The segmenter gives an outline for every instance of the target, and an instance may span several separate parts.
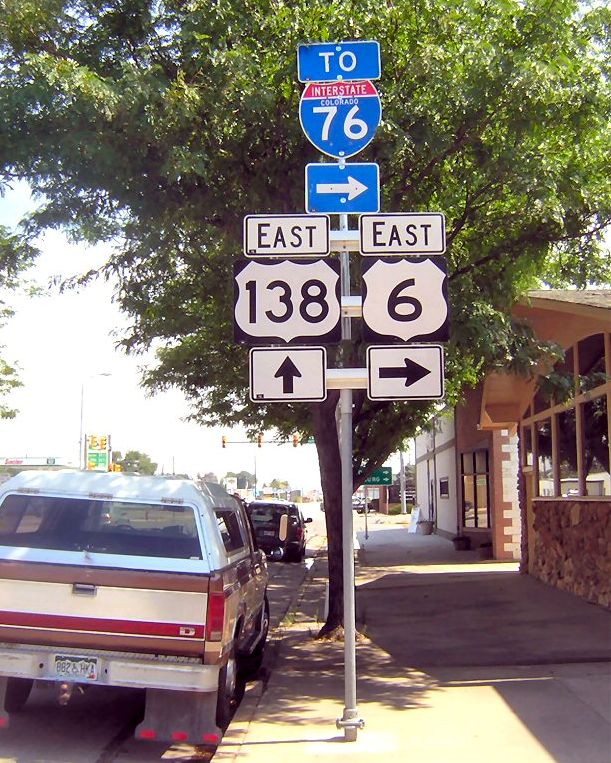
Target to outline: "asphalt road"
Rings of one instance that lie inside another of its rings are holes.
[[[133,739],[133,732],[143,712],[145,692],[107,687],[92,687],[74,694],[66,707],[58,704],[56,687],[50,684],[35,687],[23,711],[12,716],[10,729],[0,730],[0,763],[148,763],[170,759],[174,761],[204,761],[212,758],[211,750],[185,745],[170,746],[149,742],[138,742]],[[311,562],[307,557],[304,563],[270,562],[268,566],[270,575],[269,592],[272,633],[263,670],[269,670],[277,644],[273,631],[279,624],[287,613]],[[308,526],[310,537],[324,531],[324,517],[317,504],[304,505],[303,514],[316,520]]]

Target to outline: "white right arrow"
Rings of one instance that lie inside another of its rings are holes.
[[[367,190],[368,190],[368,187],[356,179],[351,176],[348,176],[348,183],[327,183],[329,184],[320,183],[316,184],[316,193],[321,194],[348,194],[347,199],[351,200],[357,197]]]

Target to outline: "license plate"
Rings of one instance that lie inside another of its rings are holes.
[[[262,535],[265,537],[274,537],[276,534],[277,533],[273,530],[266,530],[262,532]]]
[[[98,680],[98,659],[91,657],[83,657],[72,655],[55,655],[54,662],[55,675],[59,678],[65,678],[73,680],[83,679],[90,680]]]

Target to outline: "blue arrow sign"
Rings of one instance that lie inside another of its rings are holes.
[[[357,80],[369,80],[378,79],[381,75],[380,47],[378,41],[346,41],[348,42],[303,44],[298,46],[298,78],[300,82],[323,82]]]
[[[342,165],[326,163],[307,164],[305,169],[306,209],[308,213],[320,212],[342,214],[373,212],[378,211],[380,206],[379,179],[379,166],[374,163],[355,163]]]
[[[359,152],[372,141],[381,118],[381,102],[373,82],[367,81],[328,83],[311,83],[305,88],[300,101],[299,115],[302,128],[307,137],[314,146],[327,155],[337,158],[347,158]]]

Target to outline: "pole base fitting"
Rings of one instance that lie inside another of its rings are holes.
[[[336,728],[341,729],[348,728],[352,728],[363,729],[365,726],[365,721],[362,719],[354,717],[356,718],[338,718],[336,721]]]

